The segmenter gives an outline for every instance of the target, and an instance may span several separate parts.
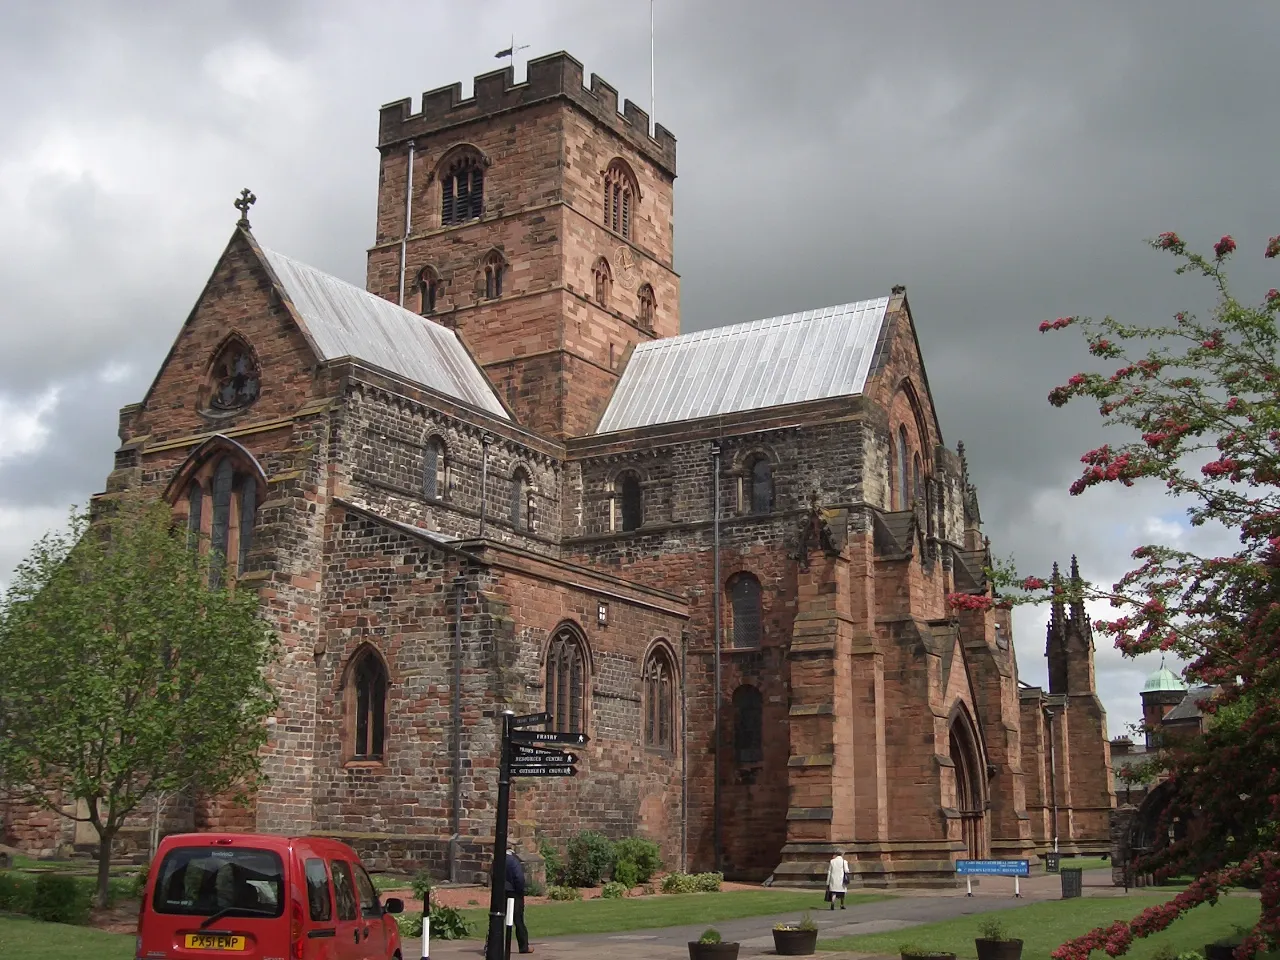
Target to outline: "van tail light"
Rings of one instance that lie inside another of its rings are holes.
[[[292,948],[292,957],[296,960],[302,960],[304,953],[303,920],[302,908],[298,902],[294,901],[292,905],[290,929]]]

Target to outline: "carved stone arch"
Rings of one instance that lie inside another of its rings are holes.
[[[261,366],[257,353],[248,337],[233,328],[221,341],[210,356],[197,396],[197,408],[205,417],[216,418],[234,416],[256,403],[261,391]]]
[[[509,481],[511,486],[508,504],[509,519],[513,529],[531,531],[534,525],[533,500],[535,492],[534,473],[529,463],[522,457],[515,457],[512,462]]]
[[[450,146],[446,149],[432,169],[430,176],[431,181],[437,181],[459,160],[469,157],[479,164],[482,169],[488,169],[491,164],[489,157],[476,144],[466,141],[461,141]]]
[[[388,686],[397,686],[399,681],[392,667],[391,663],[381,649],[373,641],[365,640],[357,644],[346,657],[342,669],[335,679],[335,691],[345,690],[349,684],[359,661],[366,656],[373,656],[378,660],[387,678]]]
[[[967,705],[958,699],[950,711],[947,724],[949,757],[953,765],[955,782],[956,806],[960,821],[961,839],[965,843],[967,859],[980,859],[985,858],[988,840],[986,833],[989,789],[987,784],[985,754],[977,725]]]
[[[650,642],[642,656],[640,676],[642,719],[641,739],[645,748],[676,753],[679,736],[679,718],[677,713],[678,691],[681,685],[681,676],[673,648],[665,637],[657,637]]]
[[[637,202],[642,200],[643,196],[640,190],[638,179],[631,164],[624,158],[620,156],[614,156],[601,172],[603,177],[607,179],[612,175],[620,176],[626,180],[633,191]]]
[[[257,483],[258,503],[266,498],[268,481],[262,466],[249,450],[233,439],[222,435],[216,435],[204,441],[194,450],[177,470],[167,486],[163,498],[172,506],[183,496],[192,478],[211,462],[225,456],[230,457],[243,472],[254,477]]]
[[[902,393],[906,398],[912,411],[913,425],[918,441],[926,472],[931,474],[933,470],[933,451],[936,440],[928,426],[923,405],[919,393],[909,375],[901,380],[895,393]]]

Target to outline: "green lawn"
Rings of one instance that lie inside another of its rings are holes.
[[[1111,869],[1111,860],[1099,857],[1073,857],[1061,859],[1061,867],[1087,870],[1102,869]]]
[[[1146,908],[1166,898],[1146,896],[1114,898],[1086,898],[1042,902],[996,914],[1012,937],[1024,939],[1023,960],[1048,960],[1052,951],[1069,939],[1119,919],[1130,919]],[[1178,950],[1201,949],[1207,943],[1233,932],[1237,924],[1251,924],[1258,916],[1259,902],[1256,898],[1226,896],[1215,906],[1201,905],[1174,923],[1168,931],[1136,942],[1125,960],[1149,960],[1165,944]],[[819,949],[896,953],[903,943],[955,953],[958,958],[977,958],[974,942],[984,917],[978,915],[881,934],[848,937],[820,941]],[[1095,951],[1094,958],[1105,957]]]
[[[606,933],[718,922],[754,916],[795,913],[797,917],[806,909],[820,910],[824,905],[821,892],[754,890],[712,893],[676,894],[648,897],[529,905],[526,909],[526,924],[537,939],[564,935]],[[472,924],[473,936],[484,938],[488,918],[487,910],[467,910],[462,913]],[[850,894],[846,900],[850,904],[871,902],[887,898],[880,895]]]
[[[132,960],[135,952],[135,938],[131,935],[113,934],[82,927],[40,922],[9,914],[0,914],[0,956],[8,960],[64,960],[75,957],[91,957],[95,960]]]

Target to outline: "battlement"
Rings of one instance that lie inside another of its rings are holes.
[[[557,98],[566,98],[631,144],[674,178],[676,171],[676,138],[661,125],[655,125],[653,136],[649,135],[649,114],[628,99],[619,114],[617,90],[593,73],[589,88],[584,85],[583,65],[564,51],[528,61],[526,83],[515,84],[512,66],[474,77],[474,97],[462,100],[460,82],[423,93],[420,113],[411,114],[412,101],[408,98],[384,105],[380,110],[378,146],[382,149],[409,139]]]

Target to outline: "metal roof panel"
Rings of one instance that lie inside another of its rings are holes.
[[[889,298],[885,297],[695,332],[637,346],[596,432],[601,433],[861,393],[869,375],[872,355],[884,321]]]
[[[262,250],[325,362],[349,356],[403,377],[505,420],[509,419],[484,373],[480,370],[453,331],[360,288],[276,252]]]

